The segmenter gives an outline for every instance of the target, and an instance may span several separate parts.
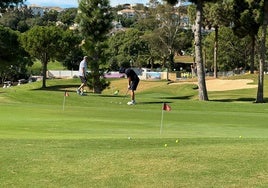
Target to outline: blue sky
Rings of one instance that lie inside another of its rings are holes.
[[[58,6],[63,8],[76,7],[78,6],[78,1],[76,0],[26,0],[26,4],[35,4],[41,6]],[[136,3],[141,3],[145,4],[149,2],[149,0],[110,0],[111,6],[115,6],[119,4],[125,4],[126,2],[131,4]]]

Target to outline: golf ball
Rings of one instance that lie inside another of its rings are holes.
[[[167,147],[167,144],[163,145],[166,147]]]
[[[180,141],[177,139],[176,142],[177,143]]]
[[[118,103],[121,104],[121,102]]]

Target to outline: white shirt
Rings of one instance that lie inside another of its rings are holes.
[[[87,69],[87,64],[85,59],[81,61],[79,67],[79,76],[80,76],[84,77],[86,73]]]

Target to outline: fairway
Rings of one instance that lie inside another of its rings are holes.
[[[75,89],[79,83],[78,79],[70,80],[49,80],[47,90],[39,89],[41,83],[33,83],[0,90],[0,143],[0,167],[1,171],[0,182],[0,187],[137,187],[268,187],[268,104],[253,104],[256,88],[244,89],[229,91],[219,91],[209,92],[210,101],[206,102],[197,100],[197,91],[193,84],[175,84],[169,85],[161,81],[142,81],[137,92],[137,105],[131,106],[126,105],[130,97],[124,98],[126,79],[111,80],[111,87],[99,95],[88,92],[86,96],[80,96],[76,94]],[[162,105],[165,101],[173,110],[162,112]],[[112,95],[116,89],[120,90],[119,95]],[[70,94],[64,99],[65,90]],[[161,119],[162,121],[162,132],[160,135]]]

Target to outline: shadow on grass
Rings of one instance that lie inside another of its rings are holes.
[[[76,84],[70,84],[68,85],[60,85],[48,86],[45,88],[41,88],[43,87],[34,89],[32,90],[37,90],[52,91],[61,91],[66,89],[67,88],[77,88],[80,86]]]
[[[70,93],[76,93],[76,88],[77,88],[80,86],[76,84],[70,84],[68,85],[60,85],[48,86],[45,88],[41,88],[31,89],[34,91],[51,91],[62,92],[66,91]],[[91,92],[86,92],[89,93],[93,93]],[[72,88],[74,89],[69,89]]]
[[[62,92],[66,91],[72,93],[76,93],[76,88],[79,86],[76,84],[71,84],[67,85],[59,85],[49,86],[45,88],[39,88],[33,89],[31,90],[40,91],[55,91]],[[257,98],[249,97],[248,98],[244,98],[228,99],[229,98],[223,99],[214,99],[208,101],[215,102],[250,102],[255,103],[256,99]],[[193,95],[187,95],[185,96],[181,96],[163,97],[159,97],[159,99],[164,100],[190,100],[195,96]],[[96,96],[104,97],[119,98],[123,98],[128,97],[125,95],[116,95],[110,94],[112,95],[106,94],[96,94]],[[153,104],[164,103],[161,101],[153,101],[151,102],[140,102],[138,103],[145,104]],[[268,102],[268,98],[264,98],[264,102],[266,103]],[[2,90],[0,93],[4,93]],[[70,89],[70,88],[74,88],[75,89]],[[93,93],[91,92],[86,92],[89,93]],[[172,103],[170,102],[165,102],[168,103]],[[67,88],[69,89],[66,89]]]
[[[217,102],[249,102],[256,103],[256,98],[239,98],[235,99],[216,99],[210,100],[208,101]],[[264,98],[264,101],[265,103],[268,102],[268,98]]]
[[[106,97],[110,98],[108,97],[113,98],[123,98],[127,96],[122,95],[115,95],[103,94],[99,94],[100,97]]]
[[[138,104],[161,104],[165,103],[169,104],[173,102],[163,101],[149,101],[147,102],[138,102]]]
[[[191,95],[187,95],[189,96],[181,96],[167,97],[160,97],[160,99],[171,99],[169,100],[174,99],[172,100],[177,99],[179,100],[180,99],[181,100],[185,100],[190,99],[195,96]]]
[[[164,101],[169,99],[167,98],[162,98],[161,97],[162,101],[142,101],[144,102],[140,101],[136,102],[139,104],[146,104],[144,105],[149,104],[158,104],[169,103],[173,103],[169,101]],[[121,95],[98,95],[101,97],[115,98],[119,98],[119,99],[121,98],[123,100],[127,100],[127,97],[129,96]]]

